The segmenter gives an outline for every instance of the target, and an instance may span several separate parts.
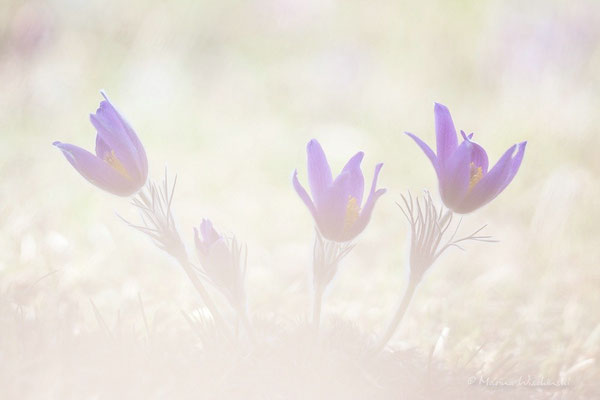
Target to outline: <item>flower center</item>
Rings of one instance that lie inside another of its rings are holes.
[[[110,150],[112,151],[105,153],[103,160],[108,163],[113,169],[123,176],[128,179],[130,179],[130,176],[125,168],[118,158],[117,158],[114,150]]]
[[[344,221],[344,225],[343,229],[346,231],[355,223],[359,216],[360,210],[357,199],[350,195],[347,204],[345,216]]]
[[[470,190],[482,179],[483,175],[482,168],[477,166],[472,162],[470,164],[470,173],[469,190]]]

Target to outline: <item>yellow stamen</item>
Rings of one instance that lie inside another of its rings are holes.
[[[355,223],[359,216],[360,210],[357,199],[350,195],[348,200],[344,222],[344,231],[346,231]]]
[[[481,180],[483,176],[482,167],[477,167],[472,161],[470,164],[470,173],[469,190],[470,190]]]
[[[110,150],[112,151],[105,153],[104,157],[104,161],[108,163],[113,169],[126,178],[130,179],[130,175],[129,174],[119,159],[117,158],[114,150]]]

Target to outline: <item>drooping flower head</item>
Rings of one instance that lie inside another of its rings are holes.
[[[74,145],[57,141],[52,144],[59,148],[67,159],[84,178],[100,188],[116,195],[123,196],[128,196],[136,192],[146,183],[148,172],[148,166],[146,154],[143,146],[133,129],[110,102],[105,93],[101,92],[104,98],[95,114],[90,114],[90,119],[97,132],[95,151],[95,155],[84,149]]]
[[[307,162],[309,188],[312,195],[312,200],[298,180],[296,170],[293,175],[293,185],[296,191],[311,213],[321,234],[327,239],[337,242],[343,242],[350,241],[363,231],[370,218],[377,199],[386,192],[386,188],[376,190],[378,176],[383,164],[377,164],[369,194],[363,205],[364,179],[360,166],[364,153],[359,151],[347,163],[341,172],[334,180],[324,152],[318,141],[313,138],[307,145],[308,164]]]
[[[491,201],[505,189],[513,179],[521,164],[527,142],[521,142],[510,147],[499,160],[493,168],[488,171],[488,156],[484,149],[478,144],[472,141],[473,134],[467,135],[461,130],[462,144],[458,144],[457,133],[449,111],[446,106],[436,103],[434,108],[437,152],[436,155],[429,146],[412,133],[406,132],[419,146],[430,160],[437,174],[441,198],[446,206],[454,212],[464,214],[481,207]]]
[[[203,219],[199,229],[194,227],[196,251],[202,267],[202,271],[211,282],[228,297],[231,302],[237,306],[245,302],[244,286],[245,272],[245,263],[242,259],[242,248],[234,238],[229,239],[219,234],[214,228],[211,221],[207,219]]]

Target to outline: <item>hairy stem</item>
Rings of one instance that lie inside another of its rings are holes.
[[[315,285],[313,296],[313,300],[312,323],[313,327],[316,337],[318,334],[320,324],[321,308],[322,304],[323,288],[319,285]]]
[[[403,296],[394,316],[392,320],[388,326],[383,336],[379,339],[378,343],[374,349],[372,354],[375,355],[379,353],[387,344],[394,334],[399,324],[402,320],[406,312],[411,301],[419,281],[418,279],[413,279],[411,278],[407,286]]]
[[[227,335],[231,335],[223,318],[195,271],[193,265],[189,261],[186,256],[178,256],[177,259],[204,303],[208,309],[216,325],[224,331]]]
[[[253,344],[256,344],[256,336],[252,325],[248,316],[248,314],[247,310],[244,306],[240,306],[236,308],[240,321],[241,320],[242,324],[246,330],[247,333],[250,340]]]

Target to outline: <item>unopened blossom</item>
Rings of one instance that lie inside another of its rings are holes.
[[[376,189],[378,176],[383,164],[377,164],[369,193],[365,202],[363,204],[364,186],[364,178],[360,166],[364,153],[359,151],[347,163],[338,176],[334,179],[322,147],[316,139],[312,139],[307,145],[308,167],[308,182],[312,197],[312,199],[298,180],[296,170],[293,175],[293,185],[296,191],[311,213],[321,234],[327,239],[337,242],[344,242],[352,240],[364,230],[370,219],[375,204],[378,198],[385,193],[387,189]]]
[[[95,154],[75,145],[57,141],[52,144],[59,148],[70,163],[85,179],[102,189],[119,196],[128,196],[136,192],[146,183],[148,172],[148,164],[146,154],[143,146],[136,134],[129,124],[111,103],[104,92],[100,92],[104,98],[95,114],[90,114],[90,119],[97,132],[95,150]]]
[[[221,235],[215,230],[211,221],[207,219],[203,219],[199,228],[194,228],[196,249],[204,275],[220,290],[226,295],[235,306],[241,306],[245,301],[244,294],[245,263],[241,258],[242,250],[235,239],[230,239]]]
[[[501,193],[514,178],[521,164],[527,142],[521,142],[510,147],[493,167],[488,170],[488,157],[486,151],[478,144],[472,141],[473,134],[467,135],[461,130],[462,142],[458,145],[458,136],[448,108],[443,105],[436,103],[434,107],[437,154],[425,143],[412,133],[406,132],[419,146],[430,160],[437,174],[441,198],[446,206],[454,212],[463,214],[468,213],[488,203]]]

